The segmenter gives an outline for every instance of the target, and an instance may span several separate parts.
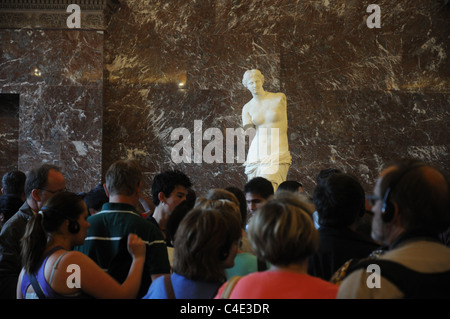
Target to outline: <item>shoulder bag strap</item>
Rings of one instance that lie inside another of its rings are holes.
[[[371,264],[379,265],[381,274],[380,275],[388,280],[404,293],[405,298],[435,299],[448,298],[450,294],[448,291],[448,286],[450,282],[450,271],[438,273],[424,273],[413,270],[396,262],[384,259],[380,259],[376,260],[365,260],[354,266],[351,271],[362,268],[364,269]]]
[[[46,299],[46,298],[38,282],[34,273],[30,274],[29,273],[29,277],[32,285],[35,292],[39,298],[40,299]]]
[[[233,289],[237,283],[242,277],[243,276],[233,276],[226,284],[221,296],[221,299],[229,299],[230,296]]]
[[[173,286],[171,282],[171,275],[169,274],[165,275],[164,276],[164,283],[168,299],[176,299],[175,292],[174,294]]]

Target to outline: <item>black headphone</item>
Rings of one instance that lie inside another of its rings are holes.
[[[228,258],[231,247],[231,244],[227,243],[225,245],[220,248],[219,253],[219,260],[222,261],[226,260]]]
[[[42,213],[51,212],[52,214],[56,214],[68,220],[69,221],[68,230],[70,233],[74,234],[78,233],[80,229],[80,225],[77,221],[65,216],[57,211],[53,209],[46,206],[43,206],[41,209]]]
[[[411,171],[417,168],[425,166],[425,164],[421,163],[417,163],[405,168],[398,176],[392,180],[387,188],[383,198],[382,208],[381,211],[381,215],[383,222],[387,223],[391,221],[394,217],[395,213],[395,208],[389,197],[393,190],[405,175]]]
[[[68,218],[67,218],[69,222],[68,229],[70,233],[75,234],[79,232],[80,228],[80,224],[75,220]]]

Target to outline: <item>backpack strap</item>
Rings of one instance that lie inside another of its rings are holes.
[[[229,299],[230,296],[233,289],[237,283],[242,277],[243,276],[234,276],[228,280],[221,295],[221,299]]]
[[[166,292],[168,299],[176,299],[175,292],[174,294],[173,286],[171,282],[171,276],[170,274],[166,274],[165,276],[164,274],[164,283]]]
[[[375,264],[380,267],[381,276],[392,282],[395,286],[403,292],[406,299],[413,298],[431,298],[435,299],[450,298],[450,293],[448,288],[450,285],[450,270],[445,272],[435,273],[426,273],[415,271],[396,262],[384,259],[377,259],[367,260],[367,259],[352,266],[348,269],[348,273],[362,268],[367,269],[368,265]]]
[[[34,273],[30,273],[32,274],[28,274],[30,279],[31,284],[35,292],[39,298],[40,299],[46,299],[45,295],[42,290],[40,286]]]

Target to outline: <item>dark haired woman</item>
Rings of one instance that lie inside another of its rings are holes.
[[[17,298],[44,298],[48,299],[65,298],[81,298],[85,297],[98,298],[136,298],[141,281],[145,255],[145,244],[140,238],[130,233],[128,239],[128,250],[133,257],[133,261],[126,281],[121,285],[111,277],[87,256],[77,251],[72,251],[72,247],[83,244],[89,225],[87,221],[88,213],[86,205],[81,197],[71,192],[60,192],[49,199],[39,213],[34,215],[28,223],[22,242],[22,260],[23,268],[18,280]]]

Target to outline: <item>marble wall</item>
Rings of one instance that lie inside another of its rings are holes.
[[[252,96],[241,84],[242,74],[249,68],[260,68],[266,79],[264,87],[268,91],[281,91],[287,95],[290,145],[293,162],[287,178],[302,181],[307,192],[312,193],[318,170],[333,166],[357,175],[366,189],[371,190],[374,178],[384,164],[397,157],[408,156],[420,157],[450,173],[449,161],[450,65],[449,49],[450,5],[444,0],[417,1],[313,0],[184,0],[164,1],[120,0],[115,7],[105,13],[105,31],[26,28],[1,28],[0,93],[20,93],[18,152],[18,168],[23,169],[42,160],[58,163],[63,166],[71,188],[86,190],[99,182],[110,164],[118,158],[137,158],[142,165],[146,178],[145,190],[150,191],[152,176],[163,170],[176,168],[188,173],[199,194],[212,187],[243,186],[246,181],[243,166],[235,160],[231,163],[174,163],[170,153],[180,139],[171,140],[173,130],[183,127],[191,132],[194,146],[194,122],[201,121],[203,131],[216,127],[223,134],[225,151],[226,128],[239,128],[241,108]],[[365,11],[371,2],[381,7],[381,28],[368,28],[366,22],[369,14]],[[0,166],[12,159],[1,152]],[[1,134],[0,148],[11,143]],[[210,140],[202,140],[201,150],[207,148]],[[36,68],[42,73],[38,76],[34,73]]]
[[[275,0],[133,1],[121,1],[118,10],[108,18],[105,36],[104,121],[103,170],[114,160],[121,157],[135,157],[142,163],[150,184],[152,176],[162,170],[176,168],[183,170],[190,176],[200,193],[209,188],[231,185],[243,186],[245,182],[243,167],[238,163],[173,163],[170,150],[182,139],[171,140],[171,131],[184,126],[194,135],[194,121],[201,120],[203,132],[208,128],[218,128],[225,136],[225,128],[239,128],[241,107],[252,97],[240,82],[246,69],[258,67],[266,77],[265,90],[285,92],[288,102],[289,140],[293,161],[288,177],[303,182],[307,191],[312,194],[318,170],[332,166],[356,174],[369,191],[372,187],[374,178],[386,162],[401,156],[415,156],[423,158],[449,172],[449,112],[450,66],[449,47],[450,7],[442,1],[421,1]],[[381,28],[367,28],[367,5],[374,1],[381,7]],[[203,149],[211,142],[204,139]]]
[[[18,149],[19,121],[19,94],[1,94],[0,97],[0,159],[1,157],[0,166],[0,180],[2,177],[4,172],[6,172],[17,169],[18,159]]]
[[[56,164],[62,168],[68,182],[68,188],[75,191],[87,189],[101,179],[102,130],[103,42],[103,34],[95,31],[16,29],[10,30],[0,30],[0,40],[2,44],[2,59],[0,63],[0,79],[1,93],[14,93],[20,95],[19,110],[18,133],[17,139],[0,138],[0,147],[7,149],[17,149],[15,156],[10,152],[1,152],[0,167],[25,171],[44,162]],[[10,167],[15,162],[16,167]]]

